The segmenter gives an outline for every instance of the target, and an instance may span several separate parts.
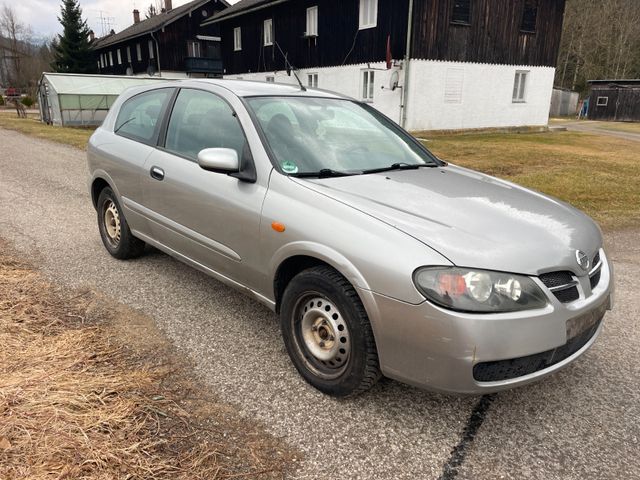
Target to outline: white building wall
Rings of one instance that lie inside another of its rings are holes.
[[[547,126],[555,69],[550,67],[538,67],[418,60],[411,60],[409,89],[407,103],[407,118],[406,129],[415,131],[424,130],[445,130],[529,126]],[[373,69],[375,73],[373,106],[396,122],[401,123],[401,113],[402,89],[390,90],[389,86],[393,70],[398,70],[401,87],[404,81],[404,72],[400,66],[387,71],[385,62],[299,70],[298,74],[304,85],[307,86],[307,74],[318,73],[318,88],[334,91],[362,101],[363,93],[363,69]],[[283,72],[263,72],[227,75],[223,78],[264,81],[273,76],[276,83],[296,84],[295,78]],[[513,103],[513,90],[516,71],[528,71],[525,101],[521,103]]]
[[[412,60],[410,67],[409,100],[407,106],[407,123],[405,127],[409,130],[441,130],[531,126],[547,126],[548,120],[555,69],[550,67],[540,67],[418,60]],[[523,103],[513,103],[513,90],[516,71],[528,71],[525,98]],[[450,85],[460,79],[460,74],[456,72],[461,72],[461,95],[456,97],[456,85]],[[447,82],[448,78],[454,81]]]

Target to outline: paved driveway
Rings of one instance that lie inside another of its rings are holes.
[[[289,362],[278,332],[276,317],[264,307],[160,253],[153,253],[133,262],[121,262],[110,258],[100,243],[93,210],[87,192],[84,152],[0,129],[0,236],[10,240],[51,277],[64,285],[93,287],[152,316],[179,349],[192,359],[200,376],[225,400],[236,405],[244,415],[262,421],[269,431],[301,449],[306,456],[295,478],[430,479],[530,478],[535,479],[640,478],[640,336],[637,286],[640,275],[640,244],[637,231],[608,236],[619,279],[616,310],[607,316],[605,331],[592,350],[574,365],[543,382],[491,397],[450,397],[428,393],[387,380],[357,399],[339,401],[322,395],[303,383]]]
[[[633,131],[626,131],[618,127],[621,123],[619,122],[588,121],[584,120],[579,121],[573,120],[556,120],[549,125],[552,127],[564,127],[571,131],[576,131],[608,136],[610,136],[640,142],[640,134]]]

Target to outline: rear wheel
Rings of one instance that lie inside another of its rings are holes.
[[[293,278],[284,292],[281,308],[281,329],[289,355],[298,371],[311,385],[325,393],[340,397],[356,395],[371,388],[381,376],[373,333],[364,308],[353,286],[339,273],[327,266],[320,266],[303,271]]]
[[[145,243],[132,235],[123,213],[114,193],[111,188],[105,187],[101,192],[98,198],[97,207],[97,217],[99,229],[102,241],[109,253],[114,257],[120,259],[125,259],[134,258],[142,254],[145,247]]]

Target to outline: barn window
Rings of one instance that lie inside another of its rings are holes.
[[[148,43],[149,57],[150,59],[154,59],[155,57],[155,55],[153,45],[153,41],[149,39]]]
[[[454,0],[453,5],[452,13],[451,22],[455,24],[468,25],[471,23],[471,0]]]
[[[122,63],[122,59],[121,50],[119,49],[117,49],[117,59],[118,65],[121,65]]]
[[[527,85],[528,71],[516,71],[515,76],[513,91],[512,99],[514,103],[524,103],[526,98],[526,89]]]
[[[376,27],[377,23],[378,4],[378,0],[360,0],[359,13],[359,29],[364,29]]]
[[[372,70],[363,70],[362,95],[362,99],[366,101],[373,101],[374,97],[374,88],[375,72]]]
[[[111,51],[107,52],[109,53],[109,66],[113,66],[113,52]]]
[[[241,27],[238,27],[234,28],[234,51],[240,51],[243,49],[242,48]]]
[[[317,88],[318,86],[318,73],[310,73],[312,74],[308,74],[308,86],[312,88]]]
[[[307,8],[306,13],[306,29],[305,36],[318,36],[318,6]]]
[[[266,19],[268,20],[264,20],[264,28],[263,32],[264,46],[269,46],[273,45],[273,23],[272,19]]]
[[[127,46],[126,50],[127,56],[127,61],[130,65],[132,61],[131,53],[131,49],[130,46]]]
[[[143,61],[142,60],[141,46],[140,43],[137,43],[136,45],[137,61],[139,62]]]
[[[200,42],[194,41],[189,41],[188,44],[188,56],[191,57],[201,57],[201,55]]]
[[[522,20],[521,27],[521,32],[531,33],[535,33],[537,24],[538,0],[525,0]]]
[[[605,96],[598,96],[597,99],[597,106],[608,106],[608,100],[609,98]]]

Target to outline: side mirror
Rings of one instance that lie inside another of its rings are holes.
[[[239,170],[239,159],[236,150],[225,148],[208,148],[200,151],[197,157],[199,166],[205,170],[220,173],[237,173]]]

